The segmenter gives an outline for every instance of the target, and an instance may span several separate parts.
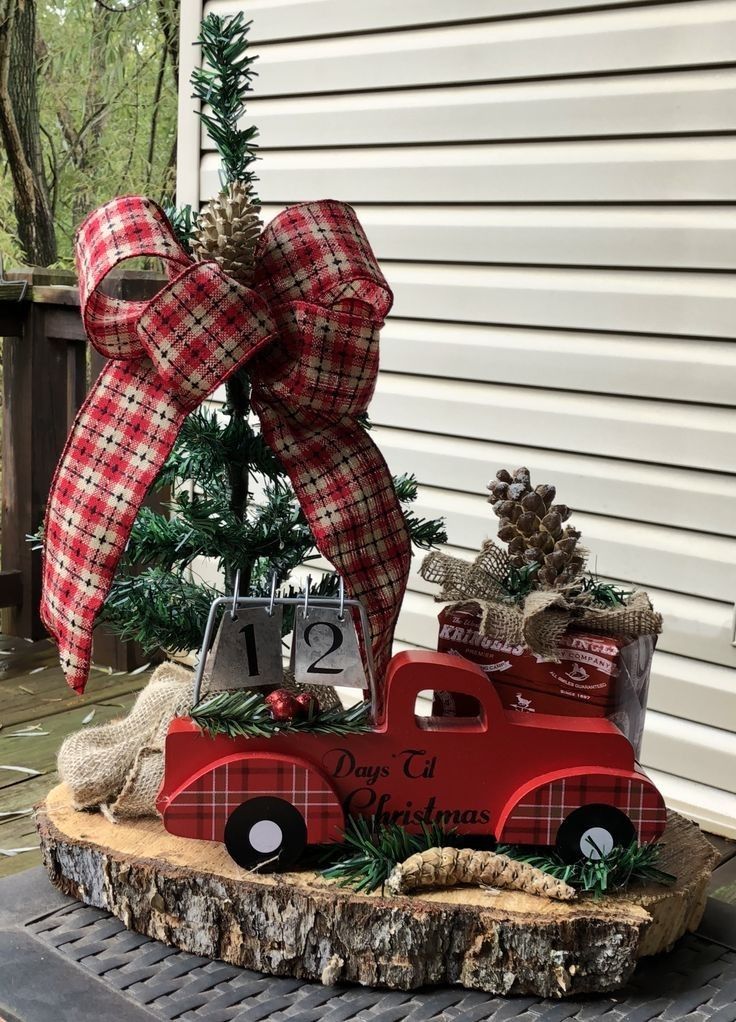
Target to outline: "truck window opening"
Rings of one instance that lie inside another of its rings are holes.
[[[421,730],[442,731],[462,731],[475,732],[487,730],[486,717],[479,700],[464,693],[461,695],[463,712],[462,716],[442,712],[441,707],[445,699],[435,699],[436,693],[432,690],[425,690],[418,693],[415,704],[414,714],[416,726]],[[451,696],[452,702],[448,705],[453,705],[457,694],[440,692],[439,697]]]

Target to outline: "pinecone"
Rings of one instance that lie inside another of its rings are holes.
[[[252,201],[249,185],[236,181],[229,184],[225,190],[208,204],[198,217],[192,245],[194,257],[200,261],[214,260],[227,275],[246,285],[251,284],[254,267],[254,253],[262,227],[260,216],[260,205]]]
[[[536,577],[544,588],[559,588],[576,577],[584,567],[584,555],[577,545],[580,533],[571,526],[562,526],[572,513],[566,505],[553,504],[556,494],[555,486],[542,483],[532,490],[529,469],[522,467],[511,474],[502,468],[488,486],[491,495],[488,499],[500,521],[498,537],[508,544],[509,560],[516,568],[535,563],[540,566]]]

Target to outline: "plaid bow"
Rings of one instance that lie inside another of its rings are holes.
[[[193,263],[178,243],[160,207],[147,198],[129,197],[110,201],[90,215],[78,231],[77,251],[82,317],[90,342],[109,360],[77,416],[52,482],[44,531],[42,619],[58,643],[62,667],[71,686],[81,693],[88,677],[93,624],[107,594],[138,509],[172,447],[186,415],[240,367],[249,361],[254,403],[265,436],[290,477],[320,551],[341,572],[352,595],[365,601],[371,627],[371,643],[380,679],[390,654],[392,637],[409,570],[411,544],[385,460],[357,420],[372,396],[378,367],[378,332],[393,299],[352,208],[337,202],[317,202],[289,208],[266,227],[258,247],[253,289],[241,286],[212,263]],[[100,286],[114,266],[137,255],[163,259],[170,280],[159,293],[148,302],[123,301],[106,295]]]

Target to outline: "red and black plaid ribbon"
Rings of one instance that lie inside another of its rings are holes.
[[[384,459],[358,421],[372,396],[378,367],[378,333],[393,298],[352,208],[338,202],[317,202],[289,208],[268,225],[260,241],[253,289],[242,287],[212,263],[193,263],[177,242],[161,209],[148,198],[129,197],[113,200],[94,212],[80,228],[76,245],[82,315],[90,342],[110,359],[77,416],[52,483],[45,525],[41,617],[59,645],[61,663],[71,687],[83,691],[89,670],[92,629],[142,501],[172,447],[185,416],[241,366],[250,361],[254,405],[266,437],[289,474],[320,551],[344,576],[351,595],[365,602],[371,626],[371,643],[380,679],[390,654],[394,627],[409,570],[411,544]],[[168,267],[169,283],[149,302],[129,302],[107,296],[100,287],[108,273],[123,260],[137,256],[159,257]]]

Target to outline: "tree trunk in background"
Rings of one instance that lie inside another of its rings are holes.
[[[179,11],[177,3],[170,0],[157,0],[156,5],[157,16],[161,30],[164,36],[166,47],[171,60],[171,65],[174,81],[174,87],[178,89],[179,67]]]
[[[172,72],[174,90],[178,92],[179,78],[179,6],[176,0],[156,0],[156,9],[158,21],[165,41],[165,51],[169,58],[168,62]],[[175,191],[177,143],[177,136],[175,131],[164,177],[162,191],[165,196],[169,187]]]
[[[72,207],[72,222],[75,230],[97,204],[95,179],[93,170],[99,156],[100,142],[105,122],[109,114],[109,107],[104,98],[102,75],[107,62],[107,42],[114,15],[96,3],[91,13],[92,21],[91,51],[95,56],[88,74],[79,129],[73,143],[73,161],[82,176],[83,186],[74,197]]]
[[[29,264],[47,266],[56,261],[57,249],[53,219],[46,184],[41,150],[35,45],[36,7],[35,0],[0,0],[0,135],[6,151],[14,188],[14,200],[19,243]]]

